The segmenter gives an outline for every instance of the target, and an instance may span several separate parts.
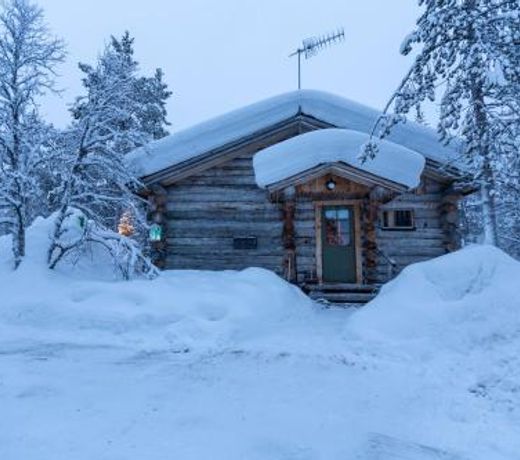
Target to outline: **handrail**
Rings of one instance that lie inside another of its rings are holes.
[[[376,248],[376,252],[387,262],[388,266],[388,268],[387,281],[391,280],[397,273],[397,264],[395,260],[394,260],[389,256],[382,250],[380,248]]]

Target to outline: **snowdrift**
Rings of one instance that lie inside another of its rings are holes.
[[[407,267],[397,278],[383,287],[378,297],[351,318],[347,328],[348,332],[367,340],[395,341],[434,342],[436,347],[448,347],[465,350],[494,341],[509,340],[520,335],[520,263],[495,247],[487,246],[472,246],[457,252]]]
[[[0,282],[3,288],[0,303],[0,334],[7,340],[66,341],[87,344],[131,345],[147,349],[166,349],[178,351],[193,349],[223,349],[243,346],[255,342],[263,347],[320,352],[352,349],[355,343],[422,343],[427,351],[442,347],[462,351],[479,346],[520,337],[520,263],[493,247],[477,246],[406,268],[396,279],[385,286],[374,301],[353,314],[319,310],[301,291],[269,271],[253,268],[238,272],[165,271],[155,280],[116,281],[110,262],[98,254],[88,254],[74,265],[62,266],[56,271],[49,271],[44,263],[52,223],[50,219],[38,219],[28,232],[28,257],[15,273],[8,262],[10,240],[6,237],[0,238]]]
[[[53,272],[45,267],[45,254],[52,225],[51,219],[38,219],[28,232],[28,256],[19,269],[13,273],[9,263],[9,238],[0,237],[0,283],[2,287],[0,302],[0,336],[11,341],[28,339],[46,342],[58,341],[87,345],[135,346],[145,349],[183,350],[233,347],[242,342],[264,335],[269,336],[273,331],[305,320],[312,312],[313,304],[300,290],[284,281],[273,273],[262,269],[252,268],[239,272],[230,271],[220,272],[178,271],[163,272],[156,280],[116,281],[109,259],[99,254],[88,254],[74,265],[63,265]]]

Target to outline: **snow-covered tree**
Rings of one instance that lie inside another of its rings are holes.
[[[119,62],[123,64],[119,71],[126,72],[126,77],[132,80],[132,90],[135,91],[135,97],[139,102],[136,114],[136,118],[140,125],[140,129],[151,136],[154,139],[159,139],[169,134],[167,128],[170,124],[167,120],[167,114],[166,105],[167,101],[172,94],[168,89],[167,85],[164,81],[164,75],[161,69],[156,69],[155,74],[151,77],[137,75],[138,71],[138,63],[134,57],[134,39],[127,30],[119,40],[112,36],[109,48],[111,52],[116,54]]]
[[[169,135],[167,128],[170,124],[167,120],[167,114],[166,105],[167,101],[172,94],[164,80],[164,75],[162,69],[156,69],[155,73],[153,77],[142,77],[137,80],[136,85],[138,96],[141,103],[139,114],[139,118],[141,122],[142,129],[149,134],[156,140]]]
[[[105,246],[118,261],[125,259],[132,262],[132,270],[148,273],[153,272],[153,267],[141,253],[138,243],[116,232],[118,220],[123,213],[131,214],[133,225],[144,225],[144,221],[141,203],[135,192],[141,184],[125,162],[125,153],[151,140],[150,135],[141,130],[137,115],[139,104],[134,88],[136,65],[109,45],[95,66],[79,65],[84,74],[83,83],[86,94],[77,99],[72,109],[73,123],[63,134],[60,143],[63,161],[66,165],[58,189],[53,193],[61,198],[48,258],[49,267],[53,268],[69,253],[87,244],[97,243]],[[76,215],[81,221],[81,232],[71,228],[70,221]]]
[[[482,213],[484,241],[491,244],[497,244],[497,213],[496,200],[502,183],[510,181],[507,177],[510,173],[516,174],[508,168],[518,163],[519,151],[517,141],[520,130],[520,8],[518,0],[418,0],[424,11],[417,22],[417,27],[404,41],[401,51],[406,56],[413,50],[417,52],[414,63],[385,109],[385,113],[393,108],[393,115],[381,117],[373,132],[382,137],[386,136],[395,124],[403,121],[406,114],[416,110],[420,113],[424,104],[438,99],[440,103],[440,114],[438,128],[441,139],[447,143],[456,138],[462,139],[464,148],[460,163],[474,175],[474,183],[480,188],[480,205]],[[370,156],[377,153],[377,143],[369,142],[366,147],[365,155]]]
[[[25,254],[25,238],[26,228],[30,220],[32,206],[39,189],[38,176],[43,160],[43,144],[46,136],[45,127],[38,115],[37,98],[47,91],[53,91],[56,66],[64,59],[63,43],[52,37],[45,23],[42,10],[28,0],[9,0],[1,5],[0,18],[0,226],[4,226],[12,236],[13,244],[14,266],[18,267]]]

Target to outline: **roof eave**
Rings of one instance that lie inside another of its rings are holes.
[[[185,161],[178,163],[149,175],[141,177],[141,182],[146,185],[151,185],[156,183],[160,183],[164,185],[169,185],[193,174],[196,169],[201,165],[205,167],[211,167],[220,163],[229,156],[233,156],[234,153],[244,147],[249,145],[254,142],[261,142],[267,138],[294,126],[309,130],[327,128],[333,126],[325,122],[304,114],[299,113],[292,116],[280,122],[269,127],[252,133],[235,141],[228,143]]]
[[[396,192],[403,193],[411,189],[410,187],[354,167],[342,162],[336,162],[332,163],[323,163],[300,173],[276,182],[270,184],[264,187],[270,193],[275,193],[288,187],[300,185],[309,181],[315,178],[320,177],[326,174],[334,174],[345,179],[353,181],[364,185],[371,186],[377,185]]]

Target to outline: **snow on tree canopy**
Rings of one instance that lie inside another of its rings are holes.
[[[342,129],[324,129],[306,133],[289,139],[285,141],[262,150],[255,155],[253,160],[257,185],[265,187],[311,169],[322,164],[341,162],[351,166],[405,186],[409,188],[417,187],[426,161],[423,156],[413,151],[388,141],[381,141],[378,153],[374,159],[370,159],[363,163],[358,156],[362,145],[369,140],[368,134]]]
[[[128,160],[138,174],[144,177],[197,157],[287,120],[300,114],[304,114],[328,123],[332,126],[367,133],[371,131],[380,112],[376,110],[332,94],[314,90],[300,90],[276,96],[214,118],[151,143],[128,154]],[[425,157],[440,163],[455,162],[457,155],[456,148],[440,144],[435,130],[410,122],[394,128],[388,140],[419,153]]]

